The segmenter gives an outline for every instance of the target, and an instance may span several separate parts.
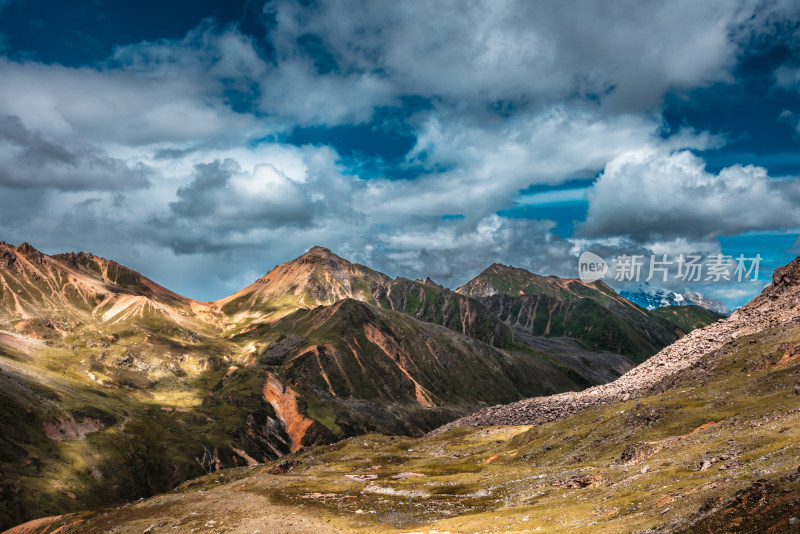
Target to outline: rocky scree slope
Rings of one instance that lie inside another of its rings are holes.
[[[800,256],[789,264],[776,270],[771,284],[755,299],[729,317],[688,334],[611,383],[595,386],[579,392],[567,392],[551,396],[527,399],[507,405],[490,407],[444,425],[428,435],[434,435],[459,426],[514,425],[530,425],[560,419],[581,410],[596,406],[643,396],[651,393],[658,385],[671,376],[690,367],[703,357],[733,340],[765,330],[796,322],[800,316]]]

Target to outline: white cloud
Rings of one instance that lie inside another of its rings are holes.
[[[589,207],[587,218],[581,229],[586,236],[626,235],[643,242],[681,237],[702,240],[754,230],[792,227],[800,223],[800,196],[786,194],[798,188],[797,179],[782,183],[769,178],[765,169],[760,167],[736,165],[722,169],[717,175],[706,171],[704,161],[689,151],[667,152],[655,148],[625,153],[610,161],[599,179],[588,193]]]
[[[661,124],[656,117],[627,114],[609,116],[593,111],[554,106],[538,114],[526,115],[489,125],[461,116],[453,117],[447,114],[434,114],[418,127],[418,142],[409,155],[409,163],[422,165],[432,172],[410,182],[372,181],[358,195],[358,205],[380,206],[380,212],[375,215],[387,223],[396,217],[412,213],[420,216],[463,215],[474,222],[510,205],[518,196],[519,191],[533,184],[558,184],[572,177],[592,177],[610,161],[622,154],[664,144],[684,148],[705,148],[709,143],[708,137],[685,132],[664,141],[658,134]],[[446,169],[437,172],[437,166]]]
[[[342,75],[321,75],[315,72],[309,61],[290,60],[282,63],[276,71],[262,81],[261,92],[260,108],[281,120],[302,125],[358,123],[369,122],[376,107],[396,104],[396,92],[391,83],[376,74],[364,73],[354,73]]]

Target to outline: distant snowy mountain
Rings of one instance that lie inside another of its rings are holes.
[[[708,298],[698,293],[688,290],[681,293],[677,293],[670,290],[656,287],[646,284],[633,291],[620,291],[619,294],[626,299],[647,309],[653,309],[668,306],[680,306],[697,305],[710,310],[726,315],[730,315],[731,311],[729,307],[720,300]]]

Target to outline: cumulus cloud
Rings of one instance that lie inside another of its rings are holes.
[[[493,214],[473,223],[460,219],[449,219],[436,224],[420,225],[410,232],[395,228],[376,231],[376,239],[359,251],[354,251],[360,260],[392,273],[410,277],[431,277],[438,282],[454,288],[470,279],[494,262],[502,262],[548,274],[556,273],[564,275],[572,272],[571,244],[549,233],[553,226],[553,222],[545,221],[503,218]]]
[[[282,231],[304,231],[313,235],[314,229],[330,223],[334,226],[354,220],[356,211],[351,205],[353,181],[342,176],[337,167],[335,153],[325,147],[295,147],[288,145],[269,145],[257,151],[222,151],[213,161],[196,163],[192,170],[191,180],[176,191],[176,199],[168,204],[168,214],[154,214],[151,218],[152,231],[162,243],[172,248],[176,253],[189,254],[201,251],[235,249],[243,246],[259,247],[268,233]]]
[[[321,75],[314,70],[310,60],[294,60],[285,61],[261,86],[262,94],[260,101],[261,108],[281,120],[289,121],[303,126],[323,124],[330,125],[367,122],[371,119],[376,108],[398,103],[395,88],[386,79],[376,74],[368,73],[328,74]]]
[[[587,236],[626,235],[640,242],[668,239],[680,236],[699,240],[761,229],[794,227],[800,223],[800,197],[797,190],[798,180],[781,181],[772,180],[763,167],[734,165],[723,169],[717,174],[707,172],[703,160],[689,151],[666,152],[652,149],[631,152],[620,155],[607,164],[603,173],[588,193],[589,207],[587,218],[580,230]]]

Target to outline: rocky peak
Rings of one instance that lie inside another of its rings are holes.
[[[338,265],[351,263],[337,255],[327,248],[319,246],[314,246],[304,254],[297,258],[294,262],[305,264],[331,264]]]
[[[45,255],[37,250],[31,245],[29,243],[25,242],[16,247],[8,243],[0,242],[0,248],[2,259],[0,261],[5,267],[9,267],[19,259],[24,258],[32,262],[40,263],[44,260]]]
[[[514,273],[521,270],[521,269],[495,262],[480,274],[509,274]]]
[[[24,242],[17,247],[16,248],[17,252],[32,260],[41,262],[44,256],[44,254],[39,251],[27,242]]]
[[[78,252],[79,253],[72,252],[60,254],[55,256],[55,258],[59,259],[69,264],[74,266],[85,265],[91,262],[96,258],[92,253]]]
[[[18,252],[19,252],[26,255],[34,252],[38,252],[34,247],[27,242],[24,242],[17,247],[16,247]]]
[[[236,313],[246,313],[263,308],[268,302],[296,300],[297,306],[302,307],[331,304],[341,299],[351,297],[369,301],[371,293],[381,284],[389,280],[387,276],[362,265],[353,263],[341,257],[324,247],[315,246],[296,259],[278,265],[257,281],[239,292],[214,303],[223,307],[233,300],[237,300]],[[292,307],[287,304],[286,309]]]

